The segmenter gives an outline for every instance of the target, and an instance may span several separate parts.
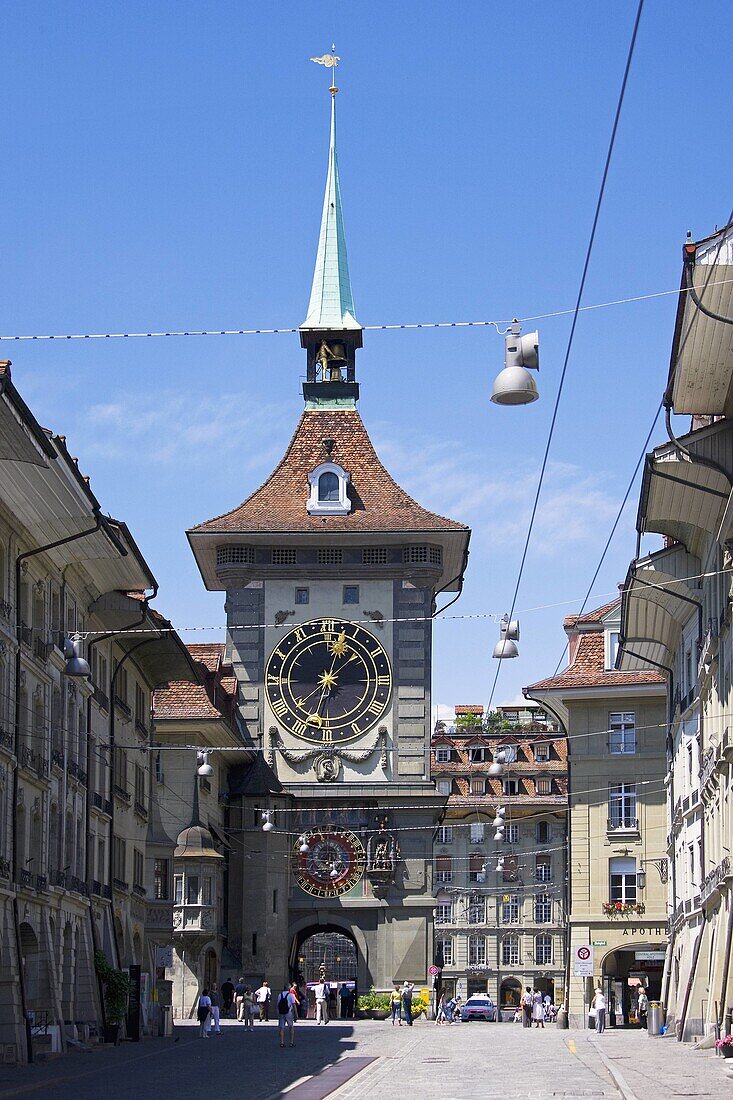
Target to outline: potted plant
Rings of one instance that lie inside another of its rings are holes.
[[[372,986],[369,993],[359,996],[357,1004],[358,1010],[366,1015],[368,1019],[385,1020],[390,1014],[390,994],[386,993],[378,993]]]
[[[104,1028],[104,1042],[118,1044],[120,1036],[121,1026],[126,1014],[130,987],[130,982],[127,974],[110,966],[103,951],[97,950],[94,956],[95,971],[101,984],[103,1000]]]
[[[723,1057],[728,1058],[733,1057],[733,1035],[728,1035],[715,1041],[715,1047]]]

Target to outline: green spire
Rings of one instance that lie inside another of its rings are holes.
[[[349,274],[336,150],[335,100],[337,89],[333,83],[330,89],[332,100],[328,168],[319,240],[314,274],[307,316],[300,328],[329,331],[360,330],[361,326],[356,320]]]

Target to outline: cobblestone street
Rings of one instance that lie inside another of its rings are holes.
[[[651,1040],[640,1032],[606,1032],[602,1039],[589,1032],[525,1030],[517,1026],[472,1024],[440,1028],[423,1021],[402,1030],[385,1023],[359,1022],[318,1027],[311,1022],[298,1024],[296,1049],[279,1050],[276,1024],[257,1026],[251,1036],[235,1023],[225,1022],[223,1036],[200,1040],[195,1025],[177,1027],[178,1041],[154,1040],[84,1053],[20,1069],[0,1068],[0,1098],[28,1096],[58,1100],[121,1100],[197,1094],[225,1098],[246,1096],[250,1100],[273,1100],[285,1094],[291,1100],[315,1100],[319,1097],[401,1099],[416,1093],[431,1093],[445,1100],[484,1097],[490,1100],[541,1100],[604,1097],[626,1100],[668,1100],[675,1097],[721,1098],[730,1096],[731,1086],[724,1064],[712,1051],[697,1052],[670,1039]]]

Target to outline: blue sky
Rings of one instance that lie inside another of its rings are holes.
[[[320,218],[328,135],[328,73],[307,60],[336,42],[339,67],[339,158],[355,305],[362,324],[523,316],[570,308],[574,302],[635,9],[635,3],[336,3],[128,2],[123,5],[31,2],[3,7],[4,72],[1,329],[5,334],[293,326],[305,316]],[[180,626],[222,624],[222,597],[204,592],[185,539],[185,528],[234,506],[265,478],[281,455],[302,407],[303,354],[294,335],[0,345],[14,363],[14,380],[43,423],[66,435],[106,510],[128,521],[162,586],[157,605]],[[490,329],[367,334],[358,362],[361,413],[382,457],[399,481],[425,505],[471,524],[475,532],[464,594],[453,612],[502,614],[511,596],[570,323],[565,317],[541,321],[541,401],[521,409],[490,405],[491,379],[502,365],[503,340]],[[585,297],[587,304],[678,287],[685,230],[701,237],[723,222],[731,206],[730,73],[716,47],[731,14],[727,2],[647,1]],[[586,588],[665,384],[675,305],[674,296],[584,314],[578,326],[541,506],[517,607],[522,619],[521,657],[503,667],[495,702],[514,699],[523,685],[553,672],[565,641],[560,622]],[[496,626],[493,622],[449,620],[435,626],[434,700],[444,706],[488,700]],[[600,604],[622,578],[634,550],[634,498],[596,587]]]

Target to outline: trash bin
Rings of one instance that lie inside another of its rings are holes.
[[[663,1007],[660,1001],[650,1001],[648,1007],[647,1025],[648,1035],[651,1037],[658,1037],[663,1023]]]
[[[159,1005],[160,1019],[160,1031],[159,1033],[161,1037],[171,1037],[173,1034],[173,1027],[172,1008],[169,1006]]]

